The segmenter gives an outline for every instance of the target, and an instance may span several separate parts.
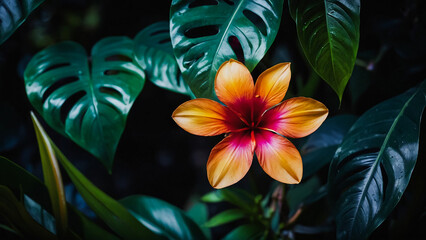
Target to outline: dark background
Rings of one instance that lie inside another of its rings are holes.
[[[211,190],[206,174],[206,164],[210,150],[222,137],[200,137],[189,134],[178,127],[170,117],[173,110],[189,98],[159,88],[147,81],[143,90],[130,111],[126,127],[116,153],[112,175],[93,157],[71,141],[44,125],[51,138],[72,162],[98,187],[116,199],[135,194],[150,195],[164,200],[181,208],[187,208],[194,199]],[[48,0],[32,13],[27,20],[0,48],[0,155],[15,161],[42,179],[41,167],[37,144],[29,113],[33,110],[26,96],[22,75],[27,63],[35,53],[50,45],[67,40],[77,41],[89,51],[95,43],[104,37],[124,35],[132,38],[145,27],[158,21],[168,21],[170,1],[136,1],[124,0],[118,1]],[[401,93],[421,82],[426,77],[426,10],[424,1],[361,1],[361,36],[358,55],[358,61],[339,108],[338,98],[322,80],[312,96],[326,104],[330,111],[330,116],[344,113],[361,114],[379,102]],[[274,43],[263,60],[253,72],[254,79],[267,68],[279,62],[291,61],[293,77],[288,95],[297,95],[309,76],[310,70],[299,48],[294,24],[285,5],[279,32]],[[255,160],[249,173],[237,186],[264,194],[271,180],[260,168]],[[67,188],[68,199],[91,215],[73,188],[70,184]],[[388,233],[386,228],[393,223],[385,222],[376,232],[373,239],[385,239]],[[425,219],[424,214],[410,229],[413,238]],[[228,229],[216,229],[213,236],[222,236]],[[222,206],[210,206],[210,212],[215,214]],[[65,184],[69,184],[69,179],[63,174]],[[425,213],[424,206],[419,211]]]

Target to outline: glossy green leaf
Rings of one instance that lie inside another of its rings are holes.
[[[245,0],[225,1],[173,0],[171,8],[170,29],[171,40],[176,58],[184,78],[196,97],[216,98],[214,90],[214,79],[217,71],[223,62],[233,58],[245,63],[249,70],[253,70],[257,63],[262,59],[274,40],[279,27],[283,5],[283,0]]]
[[[52,148],[57,159],[65,170],[84,200],[95,213],[101,219],[114,231],[124,239],[140,239],[142,238],[157,239],[158,237],[141,224],[118,202],[99,189],[91,182],[67,159],[46,134],[41,125],[35,125],[36,130],[44,134],[44,137],[38,140],[44,141],[43,144],[48,145]]]
[[[224,237],[223,240],[233,240],[237,239],[252,240],[256,240],[263,239],[262,236],[264,236],[264,232],[265,230],[261,225],[253,224],[245,224],[247,225],[242,225],[236,228]]]
[[[134,53],[136,61],[145,72],[149,81],[160,87],[172,91],[194,97],[188,86],[181,77],[180,71],[173,52],[169,30],[169,23],[164,21],[155,23],[145,28],[137,34],[134,40],[135,44]]]
[[[180,209],[162,200],[147,196],[135,195],[124,198],[120,201],[138,220],[152,231],[169,239],[180,239],[184,240],[195,239],[205,239],[205,237],[199,226]]]
[[[319,129],[309,136],[305,144],[302,145],[301,152],[302,156],[304,173],[303,174],[303,179],[307,179],[323,167],[330,163],[333,158],[335,152],[352,125],[356,121],[357,117],[353,115],[343,114],[328,119],[323,123]]]
[[[133,41],[126,37],[109,37],[98,42],[92,49],[91,57],[87,56],[86,52],[82,46],[73,42],[63,42],[47,48],[35,55],[29,63],[24,74],[28,98],[34,107],[43,117],[48,124],[57,131],[69,137],[76,143],[100,159],[107,168],[111,169],[116,148],[125,126],[128,113],[135,99],[142,90],[145,80],[143,71],[132,61],[133,55]]]
[[[14,32],[26,19],[30,14],[33,11],[45,0],[11,0],[5,1],[1,0],[0,3],[0,44],[7,40]]]
[[[234,189],[230,188],[232,189],[222,189],[213,191],[204,195],[201,199],[202,201],[207,202],[214,203],[226,201],[245,210],[249,212],[252,212],[256,206],[254,196],[247,192],[241,189]]]
[[[50,232],[37,222],[33,218],[26,210],[23,204],[18,200],[10,189],[4,185],[0,185],[0,215],[8,221],[12,226],[15,231],[28,238],[45,239],[58,239],[54,234]]]
[[[203,225],[208,221],[209,214],[207,204],[200,202],[196,202],[191,208],[186,211],[186,215],[191,218],[194,222],[198,224],[203,232],[207,239],[211,239],[211,233],[209,228]]]
[[[337,239],[366,239],[386,218],[394,208],[400,199],[408,184],[417,159],[419,144],[419,133],[421,117],[426,103],[425,97],[426,89],[426,81],[418,88],[412,89],[403,94],[378,104],[360,117],[351,128],[338,149],[330,166],[329,175],[329,185],[331,196],[335,202],[337,235]]]
[[[211,228],[214,227],[222,225],[240,219],[244,218],[246,216],[245,212],[240,209],[228,209],[230,210],[226,210],[212,217],[205,225],[206,226]]]
[[[33,113],[31,111],[31,117],[36,131],[37,141],[39,146],[40,156],[42,164],[43,174],[44,178],[44,182],[47,187],[52,205],[53,212],[55,216],[58,235],[63,236],[68,230],[68,220],[66,202],[63,184],[61,175],[59,165],[52,147],[48,142],[47,135],[42,128],[40,124]]]
[[[321,78],[323,78],[335,91],[341,101],[344,90],[353,70],[358,49],[359,41],[360,9],[360,0],[349,1],[339,0],[289,0],[289,6],[291,15],[295,22],[298,36],[300,44],[308,61]]]

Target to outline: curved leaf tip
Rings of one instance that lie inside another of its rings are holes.
[[[360,9],[360,0],[351,1],[337,0],[289,0],[289,7],[291,15],[296,24],[297,32],[300,44],[308,61],[315,71],[331,86],[338,96],[341,101],[344,90],[353,70],[358,49],[359,41]]]

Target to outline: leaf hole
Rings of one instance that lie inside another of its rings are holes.
[[[120,70],[110,69],[112,70],[108,70],[104,71],[104,75],[117,75],[121,73],[125,73],[124,71]]]
[[[267,30],[265,22],[263,21],[261,17],[260,17],[256,14],[250,10],[245,9],[244,11],[243,9],[243,14],[259,29],[261,33],[265,36],[267,35]]]
[[[122,98],[122,96],[120,92],[115,89],[111,87],[105,87],[103,86],[99,88],[99,90],[102,94],[103,93],[113,96],[115,98]]]
[[[78,80],[79,78],[75,76],[71,76],[69,77],[61,78],[54,83],[46,90],[45,91],[42,96],[42,103],[44,103],[48,97],[50,95],[55,91],[61,87],[69,84]]]
[[[188,7],[191,8],[195,8],[195,7],[211,5],[216,5],[218,4],[217,0],[198,0],[191,2]]]
[[[386,197],[385,195],[387,186],[388,186],[388,176],[385,169],[384,165],[381,162],[380,166],[380,170],[382,175],[383,183],[383,199],[387,198]]]
[[[75,104],[82,98],[86,95],[86,92],[84,91],[78,91],[72,95],[65,101],[61,107],[60,112],[60,117],[61,121],[65,126],[65,121],[70,111]]]
[[[165,38],[167,39],[164,39],[160,41],[159,40],[159,44],[161,44],[170,43],[171,41],[171,39],[169,38]]]
[[[158,35],[164,33],[169,33],[169,30],[167,29],[160,29],[162,30],[158,30],[151,33],[150,36],[153,36]]]
[[[185,68],[188,68],[196,62],[205,55],[203,54],[205,53],[200,53],[200,54],[190,60],[186,60],[186,61],[184,60],[183,64]]]
[[[54,69],[60,68],[62,67],[69,66],[72,64],[68,63],[62,63],[58,64],[55,64],[48,67],[43,70],[42,73],[45,73]]]
[[[235,3],[231,0],[223,0],[224,2],[231,6],[235,5],[233,4]]]
[[[185,31],[184,35],[189,38],[198,38],[202,37],[215,35],[218,34],[219,30],[219,28],[215,25],[206,25],[208,26],[203,26],[189,29]]]
[[[242,62],[244,64],[245,61],[243,49],[240,42],[238,38],[234,36],[230,36],[228,39],[228,42],[233,50],[236,56],[238,61]]]
[[[118,54],[116,55],[109,56],[105,58],[105,61],[119,61],[132,62],[132,59],[129,57],[124,55]]]

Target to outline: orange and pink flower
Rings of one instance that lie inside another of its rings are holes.
[[[207,173],[210,184],[215,188],[224,188],[237,182],[243,178],[250,168],[255,153],[262,168],[270,176],[280,182],[291,184],[300,183],[303,172],[302,160],[299,152],[291,142],[283,136],[297,138],[307,136],[316,130],[328,116],[328,109],[321,103],[311,98],[297,97],[281,102],[286,94],[291,76],[290,63],[284,63],[278,64],[268,69],[259,76],[255,85],[249,70],[241,63],[232,59],[222,64],[216,75],[215,82],[215,91],[218,98],[225,106],[213,100],[201,98],[191,100],[182,104],[173,112],[172,117],[179,126],[190,133],[202,136],[213,136],[227,133],[227,136],[212,149],[207,164]]]

